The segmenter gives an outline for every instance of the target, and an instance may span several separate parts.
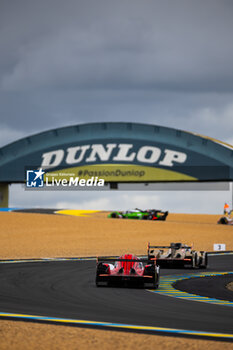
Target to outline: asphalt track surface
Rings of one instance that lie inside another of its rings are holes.
[[[198,295],[224,300],[233,301],[233,291],[226,288],[227,284],[233,281],[233,275],[225,275],[223,276],[199,278],[194,278],[187,280],[178,281],[175,285],[175,288],[188,293],[194,293]]]
[[[95,287],[95,261],[60,261],[56,262],[33,262],[10,264],[0,264],[0,312],[16,313],[77,319],[160,327],[176,328],[196,331],[226,333],[233,334],[233,307],[221,305],[208,304],[200,302],[177,299],[163,295],[152,293],[144,289],[108,287],[99,288]],[[225,283],[224,278],[214,277],[210,289],[208,283],[204,282],[205,278],[196,279],[195,284],[192,279],[180,283],[186,285],[180,287],[188,289],[193,293],[200,291],[215,297],[224,298],[221,294]],[[209,268],[205,271],[233,271],[233,255],[220,256],[209,257]],[[161,275],[193,273],[193,269],[162,269]],[[215,287],[221,285],[221,288]]]

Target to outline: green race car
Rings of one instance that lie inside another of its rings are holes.
[[[165,221],[168,214],[168,211],[164,212],[160,210],[152,209],[147,210],[143,210],[136,208],[136,209],[124,211],[116,211],[112,212],[107,216],[110,218],[119,218],[126,219],[124,218],[131,219],[150,220]]]

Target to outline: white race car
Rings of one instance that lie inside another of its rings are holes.
[[[233,225],[233,218],[226,216],[221,217],[218,221],[218,224],[229,225]]]
[[[171,243],[170,246],[151,246],[149,242],[147,251],[148,255],[148,261],[155,260],[157,264],[161,267],[171,268],[172,267],[184,267],[188,266],[194,268],[206,268],[208,261],[207,253],[204,251],[197,251],[192,249],[192,247],[181,243]]]

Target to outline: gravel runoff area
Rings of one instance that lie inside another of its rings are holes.
[[[77,328],[66,326],[61,326],[31,323],[4,321],[0,321],[0,350],[40,350],[44,349],[48,350],[100,350],[124,350],[176,350],[198,350],[202,349],[207,350],[217,350],[221,349],[228,350],[233,350],[233,343],[182,338],[176,337],[161,336],[131,333]]]
[[[213,243],[225,243],[227,250],[233,250],[233,227],[215,224],[220,216],[210,215],[169,214],[167,222],[138,221],[111,219],[106,219],[107,213],[99,213],[91,214],[87,217],[77,217],[61,215],[29,214],[9,212],[10,213],[0,213],[0,259],[78,256],[85,256],[119,254],[129,251],[138,254],[145,254],[147,242],[154,244],[166,244],[179,241],[190,244],[194,243],[195,249],[213,250]],[[162,336],[138,334],[110,331],[77,328],[66,326],[61,326],[1,320],[0,325],[0,349],[26,349],[81,349],[85,350],[93,348],[102,350],[107,349],[150,349],[154,348],[166,350],[171,349],[216,349],[233,349],[233,343]]]
[[[106,213],[95,213],[88,216],[81,217],[65,215],[52,215],[40,214],[18,213],[10,212],[8,213],[0,212],[0,237],[1,241],[0,250],[0,259],[9,258],[69,257],[83,256],[110,255],[116,255],[127,252],[131,252],[137,254],[146,254],[148,240],[151,244],[157,244],[166,245],[172,242],[183,242],[189,244],[194,244],[194,248],[198,250],[202,250],[213,251],[213,243],[226,243],[226,250],[233,250],[233,226],[216,225],[219,216],[215,215],[197,215],[169,214],[166,222],[158,221],[159,222],[141,220],[119,219],[108,219]]]

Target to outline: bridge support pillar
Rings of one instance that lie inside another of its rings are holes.
[[[9,193],[8,184],[6,183],[0,183],[0,208],[8,208],[9,200]]]

